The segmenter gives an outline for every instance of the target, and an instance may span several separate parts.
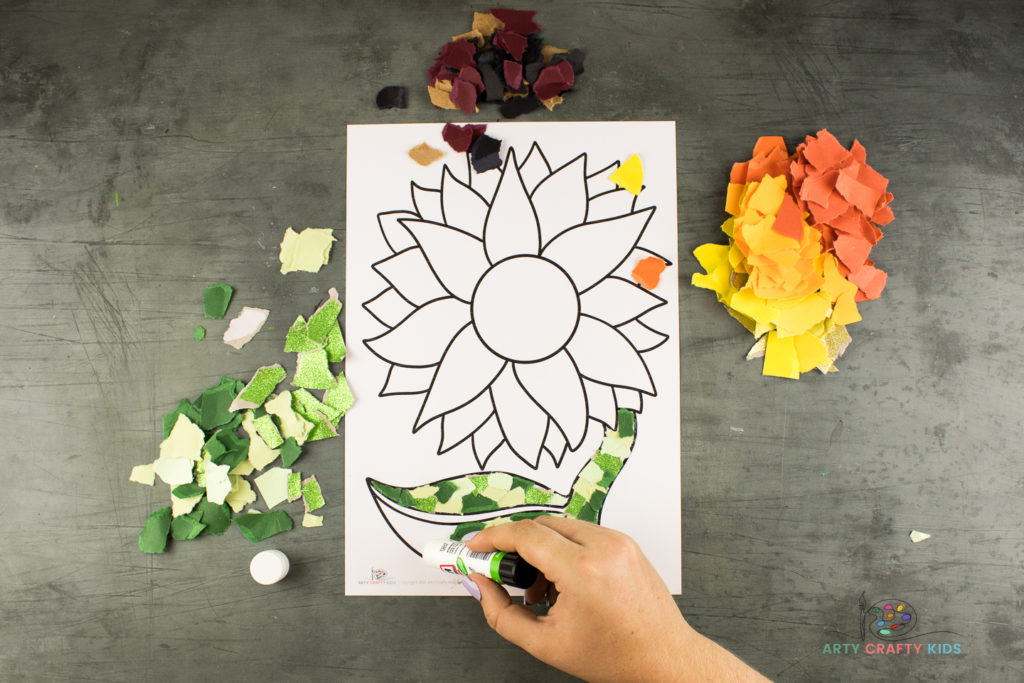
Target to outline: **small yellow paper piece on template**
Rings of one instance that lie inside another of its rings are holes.
[[[643,186],[643,169],[641,161],[638,155],[634,154],[609,176],[609,179],[617,185],[625,189],[633,195],[639,195]]]
[[[297,234],[290,226],[286,231],[280,246],[279,259],[281,263],[280,273],[284,274],[295,271],[318,272],[322,266],[328,262],[332,245],[335,240],[332,228],[307,228]]]
[[[423,142],[408,151],[408,155],[418,164],[425,167],[428,166],[444,156],[444,152],[431,147],[425,142]]]

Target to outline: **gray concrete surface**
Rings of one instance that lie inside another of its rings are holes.
[[[150,558],[136,550],[137,529],[163,493],[126,482],[129,466],[152,458],[159,441],[159,418],[182,396],[193,396],[223,374],[246,379],[257,360],[283,359],[277,334],[262,334],[240,353],[218,343],[191,341],[205,283],[229,281],[243,300],[267,303],[277,332],[344,278],[342,241],[321,275],[277,275],[276,243],[286,225],[345,227],[345,123],[463,120],[431,108],[422,87],[424,71],[445,38],[469,25],[472,5],[440,2],[77,2],[4,0],[0,5],[0,396],[4,446],[0,455],[0,678],[6,681],[425,680],[468,675],[487,680],[558,680],[560,676],[489,633],[471,601],[343,597],[342,452],[339,439],[308,454],[331,502],[324,530],[287,533],[278,543],[295,562],[288,582],[259,590],[244,573],[254,548],[234,531]],[[678,604],[693,625],[777,680],[1019,680],[1024,677],[1024,540],[1021,454],[1024,113],[1024,8],[1013,0],[972,3],[886,0],[840,3],[725,0],[664,3],[566,2],[540,9],[547,40],[587,50],[587,71],[565,106],[530,120],[676,119],[682,275],[697,269],[687,253],[702,242],[717,240],[729,165],[746,157],[759,134],[781,134],[792,144],[821,127],[866,144],[871,164],[891,178],[896,217],[874,254],[891,278],[882,300],[866,305],[839,374],[790,382],[760,377],[758,364],[742,361],[750,337],[703,291],[680,282],[682,328],[684,592]],[[920,622],[913,643],[960,643],[962,655],[864,655],[859,604],[899,598],[915,606]],[[409,110],[378,112],[372,98],[386,83],[411,86]],[[859,643],[860,654],[823,655],[825,643]],[[910,529],[932,532],[933,539],[912,546]]]

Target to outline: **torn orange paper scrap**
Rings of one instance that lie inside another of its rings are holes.
[[[428,85],[428,94],[433,105],[442,109],[451,109],[453,110],[458,108],[452,101],[450,95],[451,89],[449,84],[448,91],[432,85]],[[438,80],[437,84],[449,83],[448,81]]]
[[[645,289],[652,290],[658,286],[662,272],[666,269],[666,264],[663,259],[652,256],[640,260],[633,269],[631,274],[633,279]]]
[[[417,163],[422,166],[428,166],[444,156],[444,152],[431,147],[425,142],[423,142],[408,151],[408,155]]]
[[[801,142],[794,155],[789,155],[781,137],[760,137],[750,160],[732,165],[726,196],[727,218],[720,228],[729,238],[728,245],[703,244],[693,252],[705,272],[692,274],[692,285],[715,291],[718,300],[758,341],[747,358],[764,357],[763,374],[791,378],[815,368],[824,373],[837,371],[834,364],[851,342],[845,326],[862,320],[856,303],[879,297],[888,277],[868,256],[882,235],[878,226],[892,220],[887,180],[866,164],[866,150],[856,140],[848,151],[826,130]]]
[[[638,195],[642,189],[643,185],[643,170],[642,163],[638,155],[633,154],[609,176],[609,179],[617,185],[625,189],[633,195]]]

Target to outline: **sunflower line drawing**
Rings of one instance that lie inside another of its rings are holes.
[[[419,413],[412,422],[413,433],[440,420],[439,455],[468,441],[481,470],[492,459],[515,457],[535,470],[544,452],[559,466],[566,453],[580,448],[591,420],[614,430],[619,408],[642,411],[643,395],[656,396],[656,386],[643,356],[669,337],[643,323],[642,317],[667,301],[615,273],[635,251],[652,254],[638,245],[656,207],[635,208],[637,198],[606,180],[618,161],[588,175],[586,152],[553,169],[536,142],[521,163],[510,148],[496,184],[473,171],[467,160],[464,183],[445,165],[438,189],[410,183],[414,211],[392,210],[378,213],[378,223],[391,255],[372,265],[388,286],[362,305],[386,330],[362,343],[391,367],[379,395],[424,394]]]

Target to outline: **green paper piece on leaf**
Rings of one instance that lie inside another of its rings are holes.
[[[201,533],[206,534],[222,535],[231,523],[231,515],[230,508],[225,504],[216,504],[211,502],[204,498],[198,504],[196,509],[201,515],[201,521],[207,526]]]
[[[220,319],[224,317],[233,293],[233,287],[224,283],[216,283],[210,285],[205,288],[203,296],[203,308],[205,317],[212,319]]]
[[[205,493],[205,488],[195,483],[187,483],[175,487],[172,491],[172,495],[178,498],[184,499]]]
[[[436,499],[437,497],[438,502],[443,504],[448,502],[454,492],[458,490],[458,487],[450,481],[447,480],[436,483],[438,490],[435,494]]]
[[[292,382],[295,386],[310,389],[328,389],[335,386],[335,379],[328,365],[327,354],[325,350],[323,348],[299,353],[296,366],[296,370]]]
[[[620,437],[624,438],[634,436],[635,432],[635,413],[627,409],[619,409],[617,415],[617,430]]]
[[[208,526],[188,515],[183,515],[172,519],[171,524],[171,537],[175,540],[191,540],[198,536]]]
[[[196,326],[193,332],[192,336],[195,341],[201,341],[205,338],[206,334],[206,329],[202,326]]]
[[[258,542],[282,532],[292,529],[293,523],[290,517],[283,510],[274,510],[264,513],[247,513],[236,516],[233,521],[245,538],[252,542]]]
[[[280,448],[280,455],[282,466],[288,468],[302,455],[302,447],[296,441],[294,437],[288,437],[283,443]]]
[[[164,553],[166,547],[172,519],[170,507],[163,507],[150,514],[138,536],[138,547],[143,553],[152,554]]]

